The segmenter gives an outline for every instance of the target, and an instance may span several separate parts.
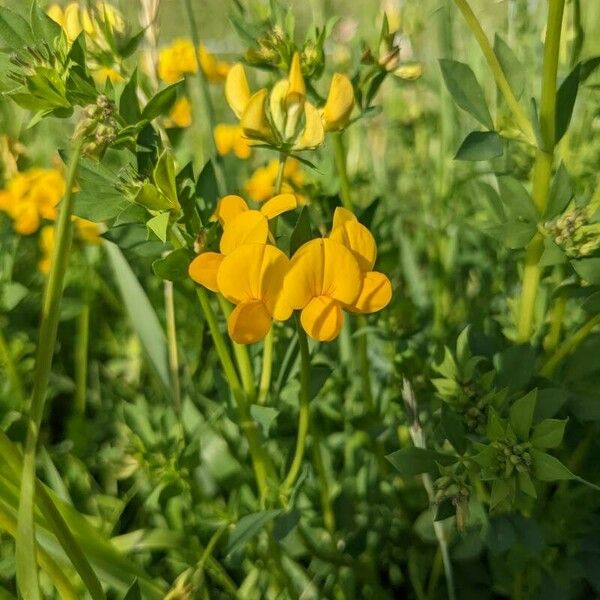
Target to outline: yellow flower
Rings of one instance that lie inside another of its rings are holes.
[[[254,343],[264,338],[271,327],[273,319],[286,321],[291,315],[292,310],[281,294],[284,279],[289,265],[289,259],[275,246],[257,243],[252,243],[240,246],[223,258],[218,271],[217,280],[218,288],[225,298],[237,306],[228,318],[228,333],[235,342],[242,344]]]
[[[201,45],[198,52],[200,66],[207,80],[212,83],[218,83],[224,81],[226,78],[230,69],[229,63],[219,61],[216,57],[207,50],[204,45]]]
[[[124,80],[124,78],[115,67],[99,66],[93,69],[92,74],[96,82],[100,85],[104,84],[108,80],[114,83],[120,82]]]
[[[185,75],[195,73],[197,69],[197,64],[193,42],[186,39],[176,39],[172,44],[161,49],[158,62],[158,73],[161,80],[168,84],[174,83],[180,79]]]
[[[353,213],[339,206],[334,213],[333,226],[330,238],[342,244],[352,252],[358,264],[361,274],[361,290],[359,295],[353,302],[346,305],[347,310],[357,313],[371,313],[379,311],[390,303],[392,295],[391,283],[385,274],[372,270],[376,260],[377,252],[375,239],[369,230],[359,222]]]
[[[226,98],[235,115],[240,119],[240,123],[246,136],[252,140],[265,142],[280,146],[285,145],[297,150],[312,149],[321,145],[324,138],[324,129],[318,110],[305,98],[306,92],[305,83],[301,72],[299,54],[295,53],[290,68],[288,78],[278,81],[270,91],[265,88],[251,94],[243,66],[239,63],[233,66],[230,70],[225,83],[225,92]]]
[[[320,341],[331,341],[337,337],[343,324],[343,315],[342,308],[355,302],[361,290],[362,278],[358,264],[352,252],[336,240],[319,238],[308,242],[299,248],[292,258],[289,269],[284,281],[283,298],[292,308],[301,310],[301,324],[305,331],[314,339]]]
[[[85,8],[81,8],[79,2],[71,2],[63,9],[59,4],[54,4],[48,8],[47,14],[64,29],[69,42],[73,42],[82,31],[96,44],[108,49],[108,45],[105,39],[104,26],[108,25],[111,30],[122,32],[125,28],[125,22],[122,15],[115,7],[108,3],[99,1],[95,5],[94,10],[91,11]]]
[[[344,74],[335,73],[332,79],[328,96],[325,104],[321,111],[324,129],[328,132],[342,129],[347,126],[354,106],[354,94],[351,81]]]
[[[50,269],[52,253],[55,243],[55,230],[53,225],[46,225],[41,229],[38,242],[42,255],[37,265],[38,271],[44,274],[48,273]]]
[[[74,216],[73,221],[75,225],[76,233],[79,240],[91,245],[100,245],[101,241],[100,234],[97,224],[89,220]]]
[[[169,118],[170,124],[180,128],[186,128],[190,126],[192,122],[192,107],[188,98],[182,97],[175,102],[169,114]]]
[[[241,159],[245,159],[249,158],[251,152],[251,148],[243,132],[241,126],[221,123],[215,126],[214,131],[214,138],[218,154],[223,156],[233,151],[236,156]]]
[[[269,237],[269,227],[268,220],[293,209],[297,206],[296,197],[292,194],[279,194],[263,204],[260,210],[251,210],[241,196],[233,195],[228,195],[221,198],[211,219],[219,222],[223,229],[219,247],[220,252],[204,252],[197,256],[191,263],[188,271],[191,278],[213,292],[220,292],[217,275],[224,257],[243,245],[250,244],[266,244]]]
[[[22,235],[28,235],[34,233],[39,227],[42,219],[55,219],[57,212],[56,207],[65,192],[65,183],[62,175],[58,170],[34,168],[17,174],[8,182],[6,190],[1,194],[0,209],[4,211],[11,217],[15,231]]]
[[[265,165],[256,169],[245,184],[245,190],[250,197],[257,202],[261,202],[273,196],[275,192],[275,187],[279,165],[279,161],[276,158]],[[294,193],[295,188],[301,187],[304,182],[304,175],[300,168],[300,162],[295,159],[291,158],[286,161],[284,168],[284,177],[281,192]],[[297,196],[301,204],[300,197]]]

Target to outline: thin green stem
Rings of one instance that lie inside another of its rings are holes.
[[[336,132],[332,134],[334,144],[334,158],[339,179],[340,179],[340,196],[343,206],[348,210],[353,211],[353,206],[351,196],[351,191],[350,184],[347,172],[347,166],[346,162],[347,158],[343,140],[343,132]]]
[[[245,435],[248,443],[257,485],[261,499],[265,499],[268,489],[268,478],[274,471],[273,467],[259,440],[257,425],[251,417],[244,392],[242,388],[224,337],[221,333],[216,315],[211,305],[205,289],[199,286],[196,289],[198,298],[214,342],[215,348],[236,403],[240,420],[240,426]]]
[[[370,364],[368,354],[368,343],[366,331],[364,332],[357,338],[358,352],[360,367],[361,379],[362,383],[363,399],[367,412],[372,412],[375,408],[372,390],[370,372]],[[365,329],[367,326],[367,318],[363,315],[359,315],[358,320],[359,327]]]
[[[555,371],[560,362],[576,349],[591,333],[596,326],[600,324],[600,315],[596,315],[590,319],[581,327],[564,341],[557,349],[554,353],[543,366],[539,373],[544,377],[551,377]]]
[[[329,533],[333,536],[335,531],[335,518],[332,506],[329,482],[326,470],[324,465],[321,448],[321,441],[318,429],[314,428],[313,435],[312,449],[313,453],[313,460],[320,482],[320,488],[321,502],[325,527]]]
[[[292,488],[297,480],[303,461],[309,427],[310,415],[310,356],[307,337],[300,323],[300,318],[296,315],[298,337],[300,349],[301,365],[300,380],[301,386],[299,402],[299,419],[296,446],[295,451],[289,471],[280,489],[280,497],[286,501]]]
[[[192,582],[195,589],[201,588],[204,578],[204,574],[205,566],[211,557],[214,550],[217,544],[228,528],[229,524],[227,523],[218,528],[211,537],[200,558],[197,564],[194,572],[192,576]]]
[[[470,6],[468,0],[454,0],[454,2],[462,14],[468,26],[478,43],[486,61],[495,79],[497,85],[513,115],[515,122],[529,143],[534,143],[535,137],[531,123],[522,107],[516,97],[485,33],[479,21]]]
[[[88,362],[89,333],[90,311],[90,305],[89,301],[86,297],[77,321],[77,332],[75,352],[75,409],[78,415],[82,415],[85,413],[87,390]]]
[[[23,409],[26,402],[26,398],[20,376],[9,345],[4,335],[3,331],[4,327],[0,327],[0,363],[3,367],[10,384],[11,389],[17,401],[19,408]]]
[[[35,489],[35,473],[36,451],[55,345],[64,282],[72,236],[72,227],[71,218],[73,206],[73,189],[83,143],[83,139],[79,139],[74,145],[67,170],[66,191],[61,204],[55,231],[56,242],[52,255],[50,271],[44,292],[43,304],[36,357],[33,393],[31,399],[27,429],[18,515],[18,528],[16,542],[16,562],[17,580],[21,595],[29,600],[40,600],[40,594],[37,570],[31,567],[35,564],[35,536],[33,512]]]
[[[555,144],[555,132],[557,81],[560,41],[565,0],[549,0],[543,66],[541,99],[539,115],[540,127],[540,146],[537,150],[534,167],[532,191],[532,199],[541,217],[546,210],[552,174]],[[523,274],[521,296],[519,306],[516,341],[520,343],[527,343],[532,336],[535,307],[542,269],[539,263],[543,252],[543,237],[538,233],[529,244],[527,248]]]

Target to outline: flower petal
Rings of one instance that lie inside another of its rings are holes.
[[[294,148],[298,150],[315,148],[319,146],[323,143],[325,133],[322,121],[318,110],[309,102],[304,102],[304,108],[305,124],[301,135],[294,145]]]
[[[358,298],[352,305],[347,307],[351,312],[367,314],[376,312],[388,305],[392,297],[392,289],[391,282],[385,274],[374,271],[370,271],[364,274],[363,282],[363,286]]]
[[[357,262],[351,251],[335,240],[319,238],[308,242],[299,248],[291,260],[289,270],[284,282],[284,294],[287,301],[293,308],[298,309],[304,308],[313,297],[326,295],[342,303],[351,305],[358,296],[362,285],[361,273]]]
[[[269,140],[273,137],[269,122],[266,113],[266,104],[268,97],[268,90],[262,88],[250,98],[240,118],[240,123],[244,132],[248,137],[263,140]]]
[[[218,220],[221,225],[224,226],[236,217],[249,209],[244,199],[237,195],[225,195],[218,200],[214,213],[211,215],[210,220],[213,221]]]
[[[217,280],[217,275],[222,262],[224,258],[222,254],[214,252],[206,252],[197,256],[190,264],[188,270],[189,275],[195,282],[199,283],[208,289],[214,292],[219,292]]]
[[[258,211],[252,210],[248,210],[238,215],[226,223],[220,243],[220,249],[222,253],[227,255],[240,246],[251,243],[265,244],[268,238],[269,228],[267,218]]]
[[[342,244],[352,252],[358,262],[360,269],[364,273],[372,269],[376,259],[377,253],[377,249],[375,240],[368,228],[356,221],[345,221],[342,226],[333,229],[329,238]]]
[[[344,74],[335,73],[332,79],[328,96],[325,105],[322,110],[322,114],[325,131],[334,131],[344,128],[348,123],[354,104],[354,93],[351,81]]]
[[[339,303],[331,298],[324,296],[317,296],[310,301],[301,313],[301,325],[311,338],[320,341],[331,341],[337,337],[342,327],[344,317]]]
[[[257,342],[264,338],[268,332],[272,324],[272,320],[264,304],[260,301],[255,301],[251,302],[244,302],[240,304],[233,310],[228,319],[228,333],[232,340],[240,344],[249,344]]]
[[[289,86],[286,97],[286,108],[289,108],[290,105],[300,103],[304,101],[306,94],[306,88],[304,79],[302,74],[299,53],[295,51],[291,64],[288,78]]]
[[[234,145],[235,135],[236,130],[234,126],[222,123],[216,125],[213,132],[216,148],[219,155],[223,156],[229,153],[232,149]]]
[[[334,212],[332,230],[333,230],[341,226],[347,221],[357,221],[357,217],[349,210],[342,207],[336,207]]]
[[[237,63],[230,68],[225,84],[225,96],[228,103],[236,117],[240,118],[250,100],[251,94],[243,65],[241,63]]]
[[[260,209],[260,211],[267,219],[271,219],[296,208],[298,204],[296,196],[291,193],[282,193],[284,194],[279,194],[273,197],[264,203]]]

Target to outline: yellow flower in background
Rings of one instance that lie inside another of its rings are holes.
[[[361,313],[371,313],[379,311],[390,303],[392,295],[391,283],[385,274],[372,270],[376,260],[377,250],[375,239],[369,230],[359,222],[353,213],[339,206],[334,213],[333,226],[330,239],[340,242],[353,253],[360,269],[362,282],[360,294],[353,302],[347,304],[346,308],[352,312]]]
[[[191,263],[188,270],[190,277],[195,281],[210,290],[216,292],[220,291],[218,281],[218,272],[224,257],[240,247],[249,244],[266,244],[269,238],[269,220],[296,208],[298,203],[294,194],[279,194],[263,204],[260,210],[251,210],[241,196],[233,195],[227,195],[220,199],[211,220],[219,221],[223,229],[219,247],[220,252],[204,252],[197,256]]]
[[[188,128],[192,123],[192,108],[191,103],[188,98],[182,97],[175,102],[168,116],[169,125],[181,128]]]
[[[32,168],[26,171],[18,173],[10,179],[0,198],[0,209],[7,213],[13,221],[13,227],[18,234],[25,235],[31,234],[39,229],[42,219],[55,219],[57,211],[56,207],[65,192],[65,181],[60,171],[53,169]]]
[[[74,216],[73,220],[75,227],[75,232],[79,240],[90,245],[100,245],[101,242],[100,231],[97,224],[89,220]]]
[[[231,64],[220,61],[214,55],[209,52],[204,45],[201,45],[198,52],[200,66],[207,80],[212,83],[216,83],[223,82],[226,78],[230,69]]]
[[[275,193],[275,187],[279,165],[279,161],[276,158],[265,165],[256,169],[245,184],[245,191],[252,199],[258,202],[262,202],[272,197]],[[286,161],[284,168],[284,176],[281,191],[287,193],[294,193],[295,189],[301,187],[304,182],[304,175],[300,167],[300,162],[295,159],[291,158]],[[302,198],[297,195],[299,203],[303,203]]]
[[[117,69],[113,67],[103,66],[99,66],[93,70],[92,75],[94,79],[99,85],[103,85],[108,80],[114,83],[124,81],[124,77]]]
[[[332,239],[320,238],[308,242],[299,248],[290,261],[290,266],[284,281],[283,298],[292,308],[301,310],[301,325],[311,338],[320,341],[331,341],[337,337],[342,327],[344,317],[342,308],[353,304],[359,296],[362,283],[361,271],[352,252],[342,244]]]
[[[107,2],[97,1],[92,10],[82,8],[78,2],[71,2],[64,9],[58,4],[51,5],[47,10],[47,14],[64,29],[69,42],[73,42],[82,31],[95,43],[108,49],[108,45],[104,37],[104,26],[108,25],[111,30],[123,32],[125,28],[125,22],[121,13],[113,6]]]
[[[201,44],[196,55],[194,45],[189,39],[178,38],[169,45],[161,49],[159,53],[158,70],[159,78],[164,82],[169,84],[177,81],[186,75],[196,73],[199,63],[203,73],[209,82],[216,83],[224,81],[229,71],[230,65],[219,60]]]
[[[235,115],[240,119],[240,124],[246,136],[252,140],[277,145],[285,144],[296,150],[313,149],[321,145],[324,138],[323,124],[317,108],[306,100],[306,91],[305,84],[301,71],[299,54],[295,52],[290,68],[288,78],[278,81],[270,92],[265,88],[251,94],[244,68],[241,63],[235,64],[230,70],[225,83],[225,92],[226,98]]]
[[[246,138],[240,125],[222,124],[215,125],[213,134],[217,151],[221,156],[226,155],[233,151],[236,156],[241,159],[248,159],[251,153],[251,148]]]
[[[41,229],[38,243],[42,256],[38,262],[37,267],[40,272],[44,274],[48,273],[50,269],[52,252],[55,244],[55,230],[53,225],[46,225]]]
[[[242,344],[254,343],[264,338],[270,329],[273,320],[287,320],[291,315],[292,309],[285,301],[282,295],[283,281],[289,266],[289,260],[281,250],[271,245],[253,243],[239,246],[222,260],[217,277],[218,288],[225,298],[237,306],[228,318],[228,333],[235,342]]]
[[[345,128],[348,124],[354,105],[354,94],[351,81],[344,74],[335,73],[332,78],[330,88],[326,102],[320,112],[324,128],[326,132],[339,130]]]

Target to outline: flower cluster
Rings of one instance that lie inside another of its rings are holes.
[[[251,151],[248,141],[244,135],[242,128],[237,124],[232,124],[220,123],[214,127],[214,138],[217,151],[219,155],[224,156],[232,152],[240,159],[245,159],[249,158]]]
[[[219,252],[202,252],[191,262],[189,269],[190,278],[208,289],[221,294],[236,306],[228,320],[228,331],[231,338],[238,343],[247,344],[259,341],[268,333],[274,320],[286,321],[295,309],[299,310],[302,327],[314,340],[329,341],[337,337],[343,324],[343,310],[359,313],[371,313],[383,309],[391,300],[392,290],[390,280],[383,274],[373,270],[377,252],[375,240],[367,228],[349,211],[342,208],[336,208],[330,237],[311,240],[302,245],[290,259],[273,244],[268,221],[297,207],[295,194],[282,193],[266,201],[259,210],[250,209],[241,196],[230,195],[220,199],[213,217],[223,226]]]
[[[216,83],[224,81],[229,71],[230,65],[219,60],[201,44],[196,55],[194,44],[189,40],[180,38],[175,40],[168,46],[162,48],[159,54],[158,69],[158,74],[161,80],[168,84],[176,82],[185,76],[196,73],[199,64],[205,77],[212,83]]]
[[[236,63],[229,71],[225,85],[225,93],[227,101],[238,119],[245,135],[254,143],[264,143],[276,148],[291,150],[304,150],[315,149],[323,143],[326,132],[339,130],[347,126],[354,104],[353,88],[350,80],[344,75],[337,73],[333,76],[325,105],[319,110],[306,98],[306,85],[302,72],[299,54],[296,52],[292,59],[288,77],[275,83],[271,90],[264,88],[252,93],[249,86],[244,68],[241,63]]]

